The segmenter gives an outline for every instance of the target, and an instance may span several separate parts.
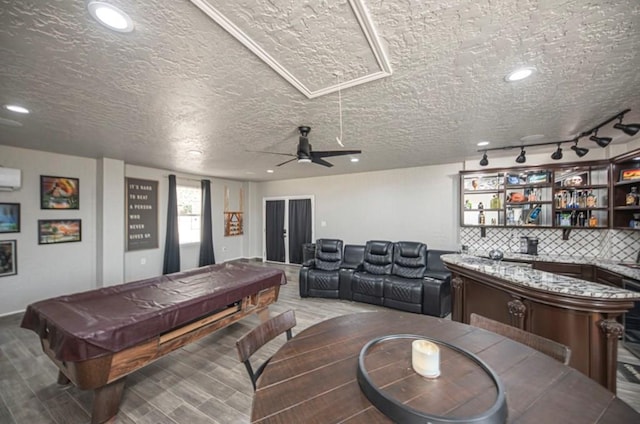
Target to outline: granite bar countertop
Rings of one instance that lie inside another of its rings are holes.
[[[640,281],[640,265],[632,263],[628,263],[624,266],[618,261],[580,256],[582,257],[555,255],[533,255],[508,252],[503,252],[504,256],[503,260],[508,261],[547,262],[563,263],[582,264],[587,264],[594,265],[599,267],[619,274],[625,277]],[[488,252],[471,250],[468,254],[479,257],[488,258]]]
[[[447,254],[442,256],[442,260],[447,264],[452,264],[487,275],[499,278],[520,286],[573,296],[593,298],[624,299],[640,299],[640,293],[570,277],[536,270],[513,263],[502,261],[497,261],[464,254]]]

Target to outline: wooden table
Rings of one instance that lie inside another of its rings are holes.
[[[417,334],[450,343],[478,356],[498,375],[504,386],[507,398],[508,416],[507,422],[530,423],[623,423],[640,422],[640,415],[611,392],[579,372],[537,351],[496,334],[453,321],[397,311],[382,311],[347,315],[324,321],[301,332],[283,346],[274,356],[258,382],[252,409],[252,423],[387,423],[392,422],[374,407],[363,394],[356,379],[358,356],[363,346],[372,339],[393,334]],[[442,353],[442,376],[435,380],[426,380],[430,393],[420,405],[421,409],[437,415],[468,416],[481,412],[487,405],[467,401],[486,395],[483,383],[466,375],[454,376],[457,360],[451,361],[446,351]],[[389,385],[388,391],[402,394],[403,379],[411,372],[396,369],[398,386]]]

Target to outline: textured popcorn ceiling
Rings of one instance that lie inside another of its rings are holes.
[[[0,104],[21,103],[33,111],[28,117],[0,110],[0,144],[85,156],[122,159],[128,163],[198,174],[250,180],[293,178],[435,164],[478,158],[476,142],[490,139],[492,147],[518,144],[522,136],[544,133],[548,141],[570,138],[624,109],[633,109],[625,121],[640,122],[640,3],[636,0],[606,1],[499,0],[487,1],[363,0],[391,63],[393,75],[342,91],[344,147],[364,150],[357,165],[349,162],[348,157],[330,158],[334,168],[292,162],[267,175],[264,171],[287,158],[253,151],[295,152],[298,125],[311,125],[310,140],[315,150],[340,149],[335,139],[339,134],[338,93],[309,99],[188,0],[125,1],[108,0],[129,13],[136,25],[134,33],[120,34],[107,30],[91,19],[83,1],[0,0]],[[320,86],[327,85],[336,69],[351,79],[375,66],[347,17],[348,1],[210,1],[245,26],[248,35],[275,48],[279,61]],[[505,84],[503,76],[518,65],[535,66],[539,71],[527,81]],[[598,135],[614,136],[614,143],[626,142],[630,137],[608,127]],[[195,159],[186,151],[199,149],[205,153]],[[308,40],[313,47],[292,44],[292,40]],[[597,145],[584,139],[585,146],[596,149]],[[7,119],[23,125],[6,124]]]

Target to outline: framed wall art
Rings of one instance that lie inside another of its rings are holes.
[[[49,220],[38,220],[38,244],[51,244],[73,242],[77,242],[81,241],[81,219],[61,220]]]
[[[40,197],[41,209],[79,209],[79,179],[75,178],[51,176],[40,176]]]
[[[16,246],[17,244],[16,240],[2,240],[0,243],[0,277],[15,275],[17,274],[17,250]]]
[[[20,232],[20,203],[0,203],[0,233],[9,233]]]

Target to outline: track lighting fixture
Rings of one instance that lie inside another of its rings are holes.
[[[614,124],[614,128],[621,130],[627,134],[628,135],[633,136],[637,134],[640,130],[640,124],[634,123],[636,124],[622,124],[622,120],[624,115],[624,113],[623,113],[618,116],[619,120],[619,123]]]
[[[486,152],[483,155],[483,156],[479,163],[481,167],[482,166],[487,166],[489,162],[488,161],[488,160]]]
[[[557,150],[551,154],[551,159],[555,160],[559,160],[563,158],[561,144],[566,143],[573,143],[571,149],[575,151],[578,157],[583,157],[589,152],[588,148],[578,146],[578,141],[582,138],[587,137],[603,148],[608,146],[612,142],[612,137],[598,137],[598,130],[616,120],[620,121],[612,126],[622,131],[626,134],[632,136],[640,132],[640,123],[626,124],[622,123],[623,118],[631,109],[625,109],[614,116],[599,124],[590,130],[582,132],[573,139],[549,142],[532,143],[518,146],[509,146],[479,149],[478,152],[484,152],[480,164],[482,167],[488,165],[487,151],[506,150],[521,148],[521,153],[516,157],[516,162],[520,164],[526,162],[525,147],[550,145],[557,144]]]
[[[612,140],[612,138],[610,137],[598,137],[598,131],[596,128],[594,135],[592,135],[589,139],[597,143],[600,147],[604,148],[609,145],[609,144]]]
[[[558,146],[556,151],[551,155],[551,159],[555,160],[559,160],[562,159],[563,155],[561,145],[561,143],[558,143]]]
[[[571,146],[571,149],[575,151],[577,156],[580,157],[582,157],[586,155],[589,151],[589,149],[580,147],[579,148],[577,144],[578,142],[576,139],[574,146]]]

